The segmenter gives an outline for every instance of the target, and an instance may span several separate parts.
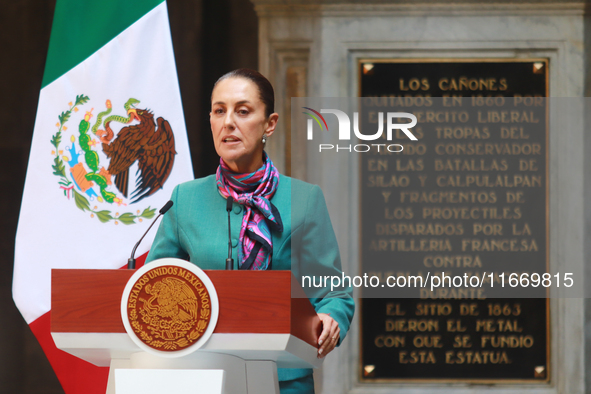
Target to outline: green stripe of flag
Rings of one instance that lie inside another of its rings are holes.
[[[42,83],[42,88],[49,84],[83,61],[147,13],[165,0],[58,0],[56,5],[44,75]]]

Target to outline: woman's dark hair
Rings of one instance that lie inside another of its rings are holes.
[[[265,114],[267,118],[274,112],[274,90],[268,79],[258,72],[254,70],[245,68],[241,68],[228,72],[219,78],[214,85],[214,88],[220,82],[228,78],[244,78],[250,80],[257,86],[261,100],[265,106]]]

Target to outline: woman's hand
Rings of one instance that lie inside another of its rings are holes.
[[[318,316],[322,322],[323,327],[322,332],[319,338],[318,344],[320,347],[318,351],[318,358],[323,358],[334,349],[338,342],[340,337],[340,329],[338,323],[328,314],[322,313],[318,313]]]

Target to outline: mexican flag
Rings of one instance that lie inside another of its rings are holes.
[[[193,178],[190,156],[173,53],[166,3],[161,0],[57,0],[49,48],[39,101],[16,239],[13,296],[17,306],[44,349],[66,393],[105,394],[108,368],[99,368],[56,349],[50,333],[51,295],[51,268],[93,268],[116,269],[124,267],[133,247],[170,196],[175,185]],[[136,255],[146,255],[155,231],[144,240]]]

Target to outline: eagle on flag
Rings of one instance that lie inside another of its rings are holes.
[[[129,109],[135,113],[135,117],[141,123],[121,128],[114,141],[107,143],[103,140],[103,152],[111,159],[108,169],[109,174],[114,175],[114,182],[118,190],[127,198],[129,193],[129,169],[134,162],[138,161],[140,175],[137,180],[136,189],[132,195],[133,203],[151,195],[160,190],[170,174],[174,163],[174,158],[176,154],[174,136],[169,122],[160,116],[155,123],[153,113],[145,109]],[[108,136],[114,134],[110,127],[110,122],[106,122],[105,127]]]

